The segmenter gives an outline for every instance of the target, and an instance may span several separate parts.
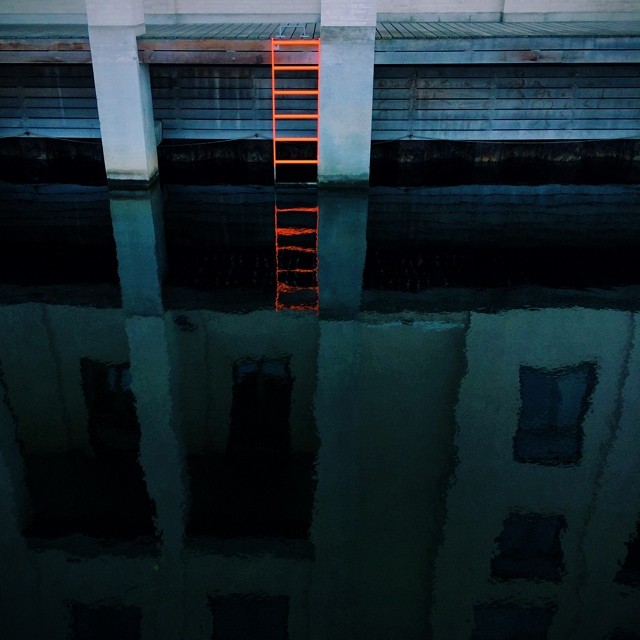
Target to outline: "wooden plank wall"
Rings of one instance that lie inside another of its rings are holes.
[[[640,65],[481,65],[399,66],[375,66],[373,140],[392,140],[410,136],[416,139],[482,140],[533,140],[610,139],[640,136]]]
[[[163,138],[168,139],[205,139],[272,138],[272,124],[271,72],[269,66],[215,66],[151,65],[151,72],[154,118],[163,122]],[[278,87],[284,89],[290,88],[311,89],[315,88],[313,73],[295,72],[278,81]],[[296,132],[301,135],[315,133],[315,121],[284,121],[279,127],[279,133]],[[313,113],[315,109],[315,100],[288,97],[286,106],[279,103],[279,110]]]
[[[96,97],[91,64],[57,64],[47,65],[4,64],[0,66],[0,137],[23,135],[27,133],[40,136],[79,138],[100,138],[100,133]]]
[[[552,140],[629,138],[640,136],[640,65],[443,65],[427,66],[383,65],[375,67],[373,129],[372,140],[390,140],[403,138],[463,140]],[[230,139],[271,137],[271,82],[269,66],[211,65],[151,65],[154,117],[162,122],[165,139]],[[0,136],[33,135],[74,138],[100,138],[100,133],[92,71],[89,64],[28,65],[4,64],[0,66]],[[314,88],[312,77],[301,72],[281,80],[281,88]],[[279,130],[311,135],[315,132],[315,121],[288,121]],[[303,98],[287,98],[290,110],[313,112],[316,101]]]

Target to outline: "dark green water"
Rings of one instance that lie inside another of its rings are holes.
[[[431,640],[624,640],[640,638],[640,266],[640,189],[632,186],[473,186],[415,189],[372,189],[367,193],[166,185],[148,192],[110,193],[100,187],[0,185],[0,516],[0,639]]]

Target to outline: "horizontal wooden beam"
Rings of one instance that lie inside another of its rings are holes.
[[[532,25],[532,35],[473,37],[466,34],[474,25],[450,25],[446,28],[438,25],[417,26],[408,24],[399,26],[395,36],[375,40],[375,64],[380,65],[502,64],[603,64],[607,63],[624,64],[640,62],[640,35],[618,35],[608,36],[588,35],[562,36],[542,33],[543,29],[552,30],[549,26]],[[249,39],[225,38],[226,31],[218,29],[219,37],[151,37],[144,35],[138,38],[139,59],[144,64],[159,64],[270,65],[270,41],[266,39]],[[10,37],[3,35],[0,39],[0,63],[62,63],[79,64],[92,62],[88,37]],[[279,52],[279,63],[287,65],[287,56],[295,55],[295,63],[312,65],[317,62],[316,52]],[[418,37],[420,30],[428,27],[432,37]],[[461,37],[451,37],[456,31],[460,31]],[[434,37],[441,30],[443,37]]]
[[[270,40],[244,40],[222,39],[186,39],[184,38],[176,39],[169,38],[163,39],[158,38],[148,39],[143,36],[138,38],[138,51],[176,50],[174,51],[207,51],[230,52],[268,52],[270,55]]]
[[[554,37],[500,38],[423,40],[390,40],[376,41],[375,65],[489,64],[536,64],[581,63],[589,64],[612,63],[624,64],[640,62],[640,37],[595,38],[591,37],[559,38]]]
[[[0,63],[57,63],[80,64],[92,62],[88,38],[75,40],[47,38],[26,38],[24,39],[0,39]]]

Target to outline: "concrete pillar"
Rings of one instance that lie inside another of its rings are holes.
[[[115,0],[108,2],[101,0],[86,0],[87,14],[91,52],[105,164],[108,181],[116,183],[148,183],[157,177],[158,166],[149,73],[148,65],[139,64],[136,37],[145,31],[143,4],[142,0]]]
[[[322,36],[320,82],[320,105],[318,182],[322,184],[368,184],[369,177],[373,90],[373,78],[376,18],[376,0],[361,0],[355,3],[347,3],[342,0],[322,0],[321,11]]]
[[[315,512],[311,530],[311,537],[315,550],[313,580],[310,592],[310,640],[319,640],[327,638],[358,638],[357,617],[354,607],[358,597],[360,579],[352,562],[352,549],[359,535],[356,514],[359,497],[359,488],[357,480],[358,420],[357,376],[353,374],[360,369],[361,324],[352,322],[321,322],[318,361],[318,374],[316,395],[314,404],[317,429],[321,444],[317,459],[316,470],[318,480],[315,497]]]
[[[121,192],[111,191],[110,196],[110,204],[112,223],[116,245],[123,309],[127,315],[156,316],[163,314],[162,295],[162,286],[165,269],[166,257],[164,231],[162,213],[162,196],[160,187],[157,183],[151,190]]]
[[[184,574],[183,555],[184,533],[188,494],[180,418],[175,397],[173,343],[171,339],[172,322],[166,318],[162,300],[162,283],[165,266],[165,245],[162,218],[162,192],[157,182],[150,190],[110,192],[110,204],[118,261],[118,269],[129,349],[133,390],[136,400],[136,410],[141,429],[140,458],[148,493],[156,506],[156,526],[162,541],[160,559],[156,567],[155,588],[162,594],[171,594],[173,607],[157,607],[154,616],[153,637],[161,640],[183,636],[184,614]]]
[[[368,192],[364,189],[353,191],[322,189],[319,194],[318,269],[320,312],[322,318],[332,317],[349,318],[354,317],[359,311],[361,299],[362,283],[366,253],[366,238],[368,203]]]
[[[141,450],[140,459],[146,477],[149,493],[156,503],[158,525],[163,535],[163,548],[181,550],[183,530],[183,509],[186,498],[182,444],[173,387],[171,341],[165,325],[165,315],[161,296],[162,276],[164,268],[164,239],[162,227],[161,192],[157,183],[153,190],[111,193],[111,210],[116,242],[123,307],[126,317],[126,330],[129,346],[133,389],[136,399],[136,407],[141,429]]]
[[[157,568],[158,573],[156,585],[160,592],[172,594],[172,607],[160,607],[156,612],[156,637],[163,639],[182,637],[184,622],[183,545],[188,496],[184,452],[176,403],[171,350],[165,317],[149,317],[134,316],[126,318],[126,330],[129,342],[133,392],[136,398],[136,408],[141,430],[140,451],[140,462],[143,469],[148,492],[156,507],[156,525],[162,541],[161,554]]]

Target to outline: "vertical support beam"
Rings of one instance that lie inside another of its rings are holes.
[[[173,373],[175,353],[171,336],[172,321],[165,313],[162,302],[162,280],[165,262],[165,246],[160,185],[156,184],[153,189],[147,191],[111,192],[111,211],[118,258],[118,266],[131,364],[132,387],[136,400],[136,410],[141,432],[140,459],[148,492],[156,507],[156,525],[162,541],[161,556],[157,566],[156,587],[160,592],[172,595],[175,606],[158,610],[155,620],[155,637],[162,639],[183,637],[184,613],[183,609],[184,575],[182,554],[187,500],[187,486],[180,418],[176,399]]]
[[[320,137],[318,182],[322,184],[368,184],[369,176],[373,91],[373,80],[376,16],[376,0],[366,0],[356,3],[346,3],[341,0],[322,0],[322,57],[320,73]]]
[[[148,66],[139,63],[136,37],[145,31],[143,5],[142,0],[114,0],[110,3],[99,0],[86,0],[92,61],[106,172],[108,181],[121,184],[134,183],[148,184],[157,177],[158,165],[149,72]]]
[[[319,310],[322,318],[338,317],[342,319],[353,318],[358,314],[360,307],[363,275],[366,255],[366,237],[368,206],[368,193],[366,189],[351,190],[333,189],[321,189],[319,195],[318,260]]]
[[[362,324],[353,321],[320,323],[317,388],[314,405],[317,429],[322,444],[318,455],[316,469],[318,479],[311,535],[315,550],[315,568],[310,593],[310,640],[342,637],[347,638],[360,638],[356,624],[358,613],[354,608],[358,600],[360,577],[354,564],[352,552],[359,535],[356,512],[361,488],[358,482],[358,414],[360,407],[356,372],[360,369],[361,338]]]
[[[157,525],[162,537],[163,558],[175,559],[182,551],[185,521],[187,494],[184,464],[184,455],[173,382],[171,345],[168,330],[172,325],[166,317],[151,317],[131,316],[126,318],[126,330],[129,343],[133,389],[136,399],[136,408],[141,429],[140,460],[144,472],[149,494],[156,504]]]
[[[158,316],[164,312],[162,300],[162,286],[165,269],[165,241],[162,214],[161,190],[158,183],[149,191],[110,192],[111,218],[116,245],[123,309],[127,315]]]

